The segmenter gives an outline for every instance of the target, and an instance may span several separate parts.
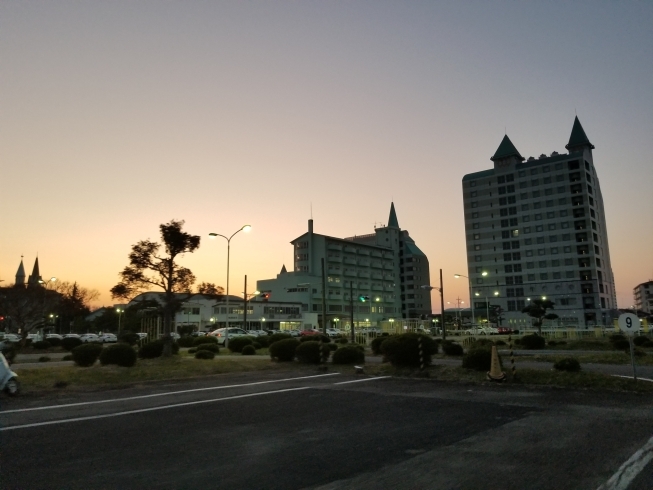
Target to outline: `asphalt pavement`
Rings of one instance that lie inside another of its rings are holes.
[[[600,394],[562,390],[518,388],[507,385],[480,387],[462,386],[428,380],[360,376],[307,372],[303,375],[284,373],[241,373],[188,382],[170,382],[109,392],[77,393],[45,397],[31,396],[0,399],[0,489],[93,489],[97,488],[228,489],[518,489],[595,490],[618,472],[620,467],[647,444],[653,433],[653,400],[647,396],[625,393]],[[636,490],[653,489],[653,468],[640,459],[628,466],[639,469],[625,488]]]

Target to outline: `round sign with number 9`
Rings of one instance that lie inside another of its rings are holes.
[[[626,313],[619,316],[618,321],[619,328],[625,333],[630,336],[634,335],[634,334],[640,330],[640,325],[639,318],[634,314],[630,313]]]

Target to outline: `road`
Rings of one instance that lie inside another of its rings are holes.
[[[537,390],[502,385],[483,387],[457,385],[421,379],[356,377],[330,373],[298,375],[253,372],[220,376],[201,381],[164,383],[109,392],[77,393],[54,397],[0,398],[0,489],[92,489],[99,488],[216,489],[424,489],[597,489],[615,474],[620,466],[645,446],[653,434],[652,399],[634,394],[598,394],[549,389]],[[640,455],[630,466],[638,469],[630,485],[612,488],[639,490],[653,489],[653,465]]]

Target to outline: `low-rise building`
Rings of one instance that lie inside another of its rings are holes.
[[[645,311],[649,315],[653,313],[653,281],[649,281],[640,284],[635,287],[633,291],[634,295],[635,306],[637,310]]]

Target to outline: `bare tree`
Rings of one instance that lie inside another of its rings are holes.
[[[130,299],[136,295],[153,287],[161,288],[165,294],[163,307],[164,319],[164,331],[168,340],[164,349],[164,354],[168,356],[171,351],[170,346],[170,335],[173,316],[180,306],[175,297],[175,293],[186,293],[191,294],[191,288],[195,281],[195,277],[189,269],[182,267],[176,262],[180,255],[193,252],[200,246],[200,237],[192,235],[182,231],[184,221],[176,221],[172,220],[168,223],[160,225],[161,243],[144,240],[132,246],[132,250],[129,256],[129,265],[120,273],[121,281],[110,290],[113,298]],[[163,244],[165,254],[159,253]]]
[[[0,289],[0,314],[9,320],[11,327],[22,334],[23,339],[32,331],[45,325],[47,316],[56,310],[61,301],[61,294],[43,285],[37,285],[27,286],[16,285]]]

